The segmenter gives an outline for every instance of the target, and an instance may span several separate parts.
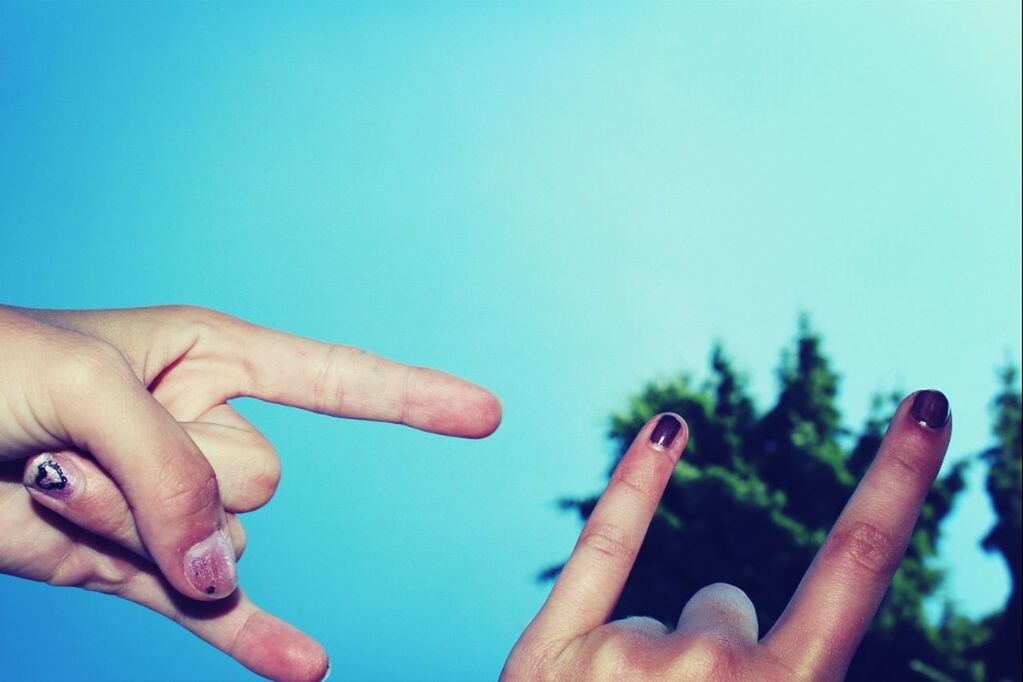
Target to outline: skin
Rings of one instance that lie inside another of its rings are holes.
[[[724,681],[841,680],[901,560],[926,495],[939,470],[951,434],[951,421],[935,429],[919,423],[909,413],[915,394],[905,399],[896,411],[878,454],[841,514],[779,620],[761,639],[753,605],[740,588],[720,583],[703,588],[682,608],[679,621],[674,629],[650,618],[632,618],[608,622],[675,464],[685,448],[689,430],[684,427],[668,448],[651,445],[649,435],[660,417],[647,423],[619,464],[545,604],[517,642],[504,667],[501,680],[720,680]]]
[[[183,564],[189,548],[218,530],[227,532],[226,554],[242,554],[245,534],[236,514],[260,507],[275,493],[281,464],[271,444],[227,402],[245,395],[335,416],[399,423],[435,433],[472,438],[488,436],[500,423],[501,408],[496,398],[483,388],[439,371],[398,364],[358,349],[319,342],[263,328],[214,311],[189,306],[97,311],[35,310],[0,306],[0,573],[113,594],[164,614],[259,674],[276,680],[321,680],[329,667],[326,651],[311,638],[259,608],[226,577],[211,595],[190,583]],[[47,452],[73,479],[75,494],[64,500],[31,487],[35,478],[34,455]]]

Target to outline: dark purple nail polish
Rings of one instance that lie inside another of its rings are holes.
[[[670,447],[681,429],[682,425],[678,418],[672,415],[666,414],[661,417],[652,431],[650,437],[650,441],[655,445],[662,447]]]
[[[44,493],[56,499],[67,502],[76,491],[75,481],[77,477],[71,467],[61,463],[53,456],[49,454],[42,454],[34,458],[26,468],[24,483],[28,486]]]
[[[926,390],[918,392],[911,407],[912,418],[922,425],[934,429],[939,429],[947,423],[949,418],[949,404],[945,395],[938,390]]]

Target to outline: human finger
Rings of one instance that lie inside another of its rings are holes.
[[[570,557],[544,605],[527,631],[531,636],[538,632],[560,640],[569,640],[605,623],[616,604],[667,482],[687,441],[688,433],[684,420],[677,415],[668,413],[652,418],[641,430],[617,466],[602,496],[590,516]]]
[[[31,526],[35,540],[28,550],[51,545],[47,560],[36,559],[30,571],[17,574],[56,585],[71,585],[98,592],[116,595],[151,609],[173,620],[260,675],[284,682],[314,682],[323,679],[329,667],[328,655],[317,642],[294,627],[260,609],[239,589],[220,601],[204,602],[185,598],[170,585],[153,564],[92,534],[75,532],[67,521],[54,517],[45,510],[29,509],[25,505],[18,511],[22,520]],[[60,552],[51,551],[59,545]]]
[[[201,374],[219,402],[245,395],[335,416],[400,423],[431,432],[471,438],[487,437],[501,421],[501,404],[491,392],[475,384],[437,370],[401,364],[350,346],[326,343],[252,324],[226,314],[193,306],[160,306],[139,309],[74,311],[18,309],[20,313],[46,323],[80,332],[116,346],[155,396],[181,421],[191,421],[208,406],[189,387],[188,382],[162,382],[160,372],[171,366],[176,373],[191,371]],[[187,356],[195,358],[191,369],[174,365]]]
[[[751,646],[758,642],[758,622],[755,608],[747,595],[740,588],[724,583],[716,583],[698,590],[684,606],[673,637],[682,637],[697,634],[714,634],[733,643]]]
[[[234,320],[222,325],[223,340],[243,371],[241,386],[244,395],[336,416],[399,423],[430,432],[473,438],[486,437],[498,427],[501,417],[501,404],[491,392],[479,386],[441,371],[398,363],[354,347],[321,342]]]
[[[278,454],[272,445],[257,428],[227,404],[219,404],[210,409],[193,422],[182,423],[182,427],[203,453],[215,472],[222,502],[228,512],[241,513],[255,510],[268,502],[276,491],[281,475],[281,466]]]
[[[927,390],[912,394],[898,406],[877,455],[816,556],[784,613],[763,641],[777,657],[787,662],[790,668],[815,674],[815,679],[841,679],[902,558],[929,489],[938,472],[950,438],[951,425],[948,401],[939,391]]]
[[[116,543],[146,559],[152,560],[138,533],[134,518],[126,500],[114,480],[90,458],[68,450],[37,455],[25,461],[22,480],[33,500],[87,531]],[[227,522],[235,556],[240,557],[244,550],[246,536],[242,525],[234,514],[227,514]]]
[[[52,380],[53,400],[57,417],[76,449],[90,453],[111,476],[127,500],[144,545],[169,582],[184,594],[197,599],[221,599],[235,589],[237,581],[234,553],[214,471],[197,447],[171,415],[150,395],[118,353],[110,347],[100,344],[79,349],[67,367]]]
[[[198,602],[183,599],[168,588],[167,583],[152,571],[140,571],[118,594],[122,597],[143,605],[172,619],[205,641],[229,655],[257,674],[281,682],[317,682],[325,679],[331,667],[327,654],[319,643],[293,626],[261,609],[249,599],[242,589],[224,599],[216,602]]]

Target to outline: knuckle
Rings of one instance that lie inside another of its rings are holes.
[[[557,656],[550,645],[542,646],[525,642],[519,642],[509,656],[501,675],[501,682],[537,681],[541,682],[552,681],[560,678],[555,663]]]
[[[90,494],[89,488],[84,489],[86,494],[72,500],[68,505],[76,523],[99,535],[119,540],[135,536],[137,532],[133,518],[122,496],[105,487],[99,494]]]
[[[762,679],[773,680],[785,680],[789,682],[820,682],[822,678],[818,670],[803,663],[791,661],[783,652],[769,644],[757,648],[752,665],[759,671],[763,671]]]
[[[633,546],[624,530],[617,526],[606,523],[595,523],[586,527],[580,537],[580,544],[598,554],[614,560],[630,559],[635,552]]]
[[[826,541],[824,550],[827,554],[841,562],[848,563],[879,577],[887,579],[893,575],[901,559],[902,549],[889,532],[875,525],[860,520],[835,529]]]
[[[266,504],[274,495],[280,482],[281,472],[281,467],[278,459],[274,456],[266,458],[254,467],[252,471],[242,480],[237,481],[230,493],[232,507],[235,511],[246,512],[255,510]]]
[[[56,586],[72,586],[103,593],[118,594],[135,576],[139,571],[131,561],[111,555],[100,555],[84,550],[84,545],[75,544],[59,560],[53,569],[47,583]]]
[[[641,498],[647,498],[656,495],[661,491],[657,490],[655,473],[640,463],[628,462],[620,466],[615,475],[616,482],[621,486],[632,491]]]
[[[196,467],[183,476],[178,472],[164,474],[160,482],[159,491],[156,500],[162,514],[171,518],[180,519],[200,518],[215,511],[220,501],[217,477],[209,465]]]
[[[668,634],[669,630],[665,624],[655,618],[643,616],[630,616],[611,624],[618,628],[623,632],[635,637],[646,638],[655,638]]]
[[[641,677],[642,658],[636,655],[631,649],[629,640],[616,630],[610,630],[597,647],[591,659],[591,674],[585,676],[591,679],[599,679],[602,675],[607,679],[624,679],[628,676]]]
[[[940,460],[930,455],[930,450],[927,443],[913,434],[909,434],[893,444],[886,459],[890,467],[896,470],[902,480],[915,480],[936,475]]]
[[[341,379],[342,356],[348,349],[339,345],[331,345],[326,352],[312,389],[312,398],[316,411],[323,412],[328,412],[331,408],[340,409],[345,397],[344,385]]]
[[[716,633],[701,633],[687,635],[681,653],[675,661],[673,678],[689,680],[716,680],[737,679],[733,673],[737,668],[739,652],[733,640]]]
[[[174,330],[180,336],[194,339],[198,341],[214,337],[218,331],[233,323],[242,323],[239,319],[225,313],[204,307],[192,305],[166,305],[157,307],[157,320],[162,327],[168,327]]]
[[[604,627],[594,646],[594,655],[590,657],[592,669],[591,674],[585,675],[583,679],[671,679],[667,674],[674,663],[674,655],[671,649],[663,646],[662,633],[656,632],[651,625],[644,624],[639,627],[628,621],[617,621]]]
[[[124,357],[113,345],[100,341],[92,339],[80,342],[70,351],[59,352],[49,365],[50,373],[52,379],[61,393],[73,395],[89,394],[93,395],[97,389],[109,385],[112,380],[124,379],[132,375]]]
[[[279,484],[281,476],[281,466],[277,456],[267,457],[260,465],[252,480],[252,486],[258,497],[262,501],[259,505],[265,504],[275,493]]]
[[[196,325],[214,324],[222,318],[230,318],[226,314],[200,306],[175,304],[160,306],[156,309],[165,319],[185,326]]]

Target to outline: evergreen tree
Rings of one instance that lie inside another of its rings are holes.
[[[984,660],[988,661],[991,680],[1020,680],[1023,675],[1020,650],[1021,640],[1021,548],[1021,490],[1023,483],[1021,476],[1021,460],[1023,449],[1021,442],[1021,408],[1023,396],[1017,386],[1018,373],[1014,367],[1008,367],[1001,372],[1002,387],[994,402],[995,423],[994,434],[997,444],[981,455],[990,465],[986,486],[997,517],[997,523],[983,540],[983,548],[1002,554],[1008,566],[1012,583],[1010,595],[1003,611],[988,618],[985,625],[993,630],[991,638],[981,649]]]

